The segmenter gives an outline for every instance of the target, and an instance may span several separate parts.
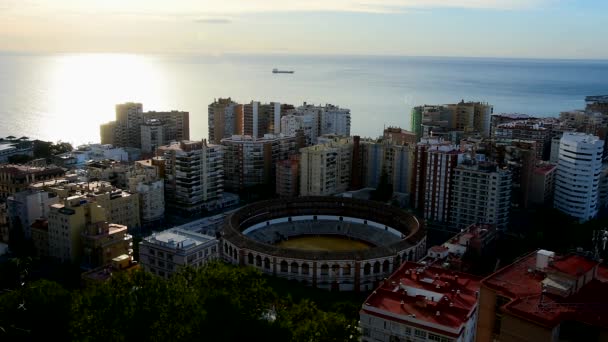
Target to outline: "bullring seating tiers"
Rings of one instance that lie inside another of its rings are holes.
[[[348,222],[325,221],[319,220],[315,221],[311,220],[301,221],[279,223],[273,224],[266,227],[260,228],[247,234],[248,237],[264,243],[273,245],[293,237],[324,235],[340,236],[365,242],[374,246],[386,245],[397,242],[401,239],[393,233],[374,227],[363,224]]]

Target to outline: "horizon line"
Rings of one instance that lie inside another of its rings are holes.
[[[10,55],[19,56],[36,55],[40,56],[45,55],[130,55],[180,57],[188,56],[193,57],[215,57],[220,58],[224,56],[274,56],[313,57],[339,57],[372,58],[427,58],[450,59],[485,59],[508,60],[542,60],[565,61],[587,61],[608,62],[608,57],[537,57],[515,56],[475,56],[453,55],[417,55],[389,53],[385,54],[347,53],[318,53],[296,52],[285,52],[281,51],[273,52],[237,52],[239,51],[216,53],[190,52],[173,52],[169,53],[161,52],[98,51],[30,51],[0,50],[0,55]]]

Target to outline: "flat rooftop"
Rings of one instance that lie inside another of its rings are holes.
[[[185,230],[178,228],[172,228],[153,235],[144,239],[145,242],[149,244],[157,245],[176,250],[185,250],[205,244],[216,240],[216,238],[214,237]]]
[[[477,307],[481,277],[470,275],[465,273],[450,271],[437,267],[410,262],[405,262],[402,266],[377,288],[367,299],[362,308],[362,312],[373,315],[415,326],[420,326],[427,330],[435,331],[453,337],[459,336],[466,323],[475,311]]]

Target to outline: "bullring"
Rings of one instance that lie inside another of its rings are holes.
[[[221,253],[224,260],[233,264],[255,267],[263,273],[298,281],[319,288],[346,291],[363,291],[373,289],[379,281],[387,277],[404,261],[416,261],[424,256],[426,249],[426,235],[423,227],[416,217],[397,208],[377,202],[338,197],[302,197],[290,199],[277,199],[257,202],[241,208],[226,218],[221,238]],[[346,251],[328,250],[324,251],[286,248],[277,245],[282,241],[303,236],[335,236],[365,242],[370,248]]]

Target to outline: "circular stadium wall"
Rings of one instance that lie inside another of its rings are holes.
[[[426,232],[416,217],[396,208],[377,202],[337,197],[299,197],[301,198],[267,200],[248,205],[227,216],[221,236],[221,255],[224,260],[233,264],[255,267],[264,273],[298,281],[317,288],[346,291],[363,291],[373,289],[379,281],[389,276],[403,261],[416,261],[426,254]],[[323,251],[278,247],[279,242],[303,236],[337,236],[366,243],[370,248],[349,251],[327,250]]]

